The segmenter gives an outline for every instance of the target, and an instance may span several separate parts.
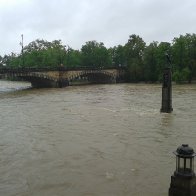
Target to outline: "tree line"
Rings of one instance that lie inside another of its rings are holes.
[[[95,41],[89,41],[82,45],[81,50],[75,50],[67,45],[63,45],[62,40],[55,40],[51,42],[40,39],[34,41],[25,46],[20,54],[12,53],[8,55],[0,56],[0,67],[6,66],[7,67],[54,67],[58,66],[73,67],[80,67],[84,66],[101,68],[114,67],[112,66],[123,67],[126,71],[126,80],[130,82],[140,82],[138,81],[153,82],[160,81],[162,78],[162,74],[164,67],[169,66],[166,57],[166,53],[171,57],[171,61],[173,76],[173,80],[177,82],[186,81],[190,82],[194,79],[196,79],[196,34],[191,34],[181,35],[173,39],[172,43],[166,42],[161,42],[159,43],[155,41],[147,45],[139,35],[132,34],[125,45],[120,45],[109,48],[105,47],[104,43]]]

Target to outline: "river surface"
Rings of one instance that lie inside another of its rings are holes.
[[[0,81],[0,196],[7,196],[167,196],[170,183],[170,177],[173,173],[175,168],[175,158],[172,153],[180,144],[187,143],[196,150],[196,85],[173,85],[173,113],[169,114],[160,113],[161,103],[161,85],[137,84],[123,84],[76,86],[72,86],[60,89],[28,89],[29,83]]]

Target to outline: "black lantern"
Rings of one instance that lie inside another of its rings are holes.
[[[194,148],[189,147],[189,145],[187,144],[182,144],[182,146],[178,147],[176,151],[174,153],[176,156],[176,168],[175,175],[184,176],[195,176],[194,169],[194,158],[196,155],[193,149]]]

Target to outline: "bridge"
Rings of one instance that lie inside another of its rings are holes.
[[[48,67],[44,68],[34,68],[27,67],[23,68],[0,68],[0,76],[7,78],[19,78],[25,81],[31,82],[32,86],[37,88],[54,87],[58,88],[69,86],[73,81],[80,80],[85,80],[89,82],[87,83],[97,83],[95,84],[104,83],[114,83],[118,82],[123,78],[124,74],[124,70],[121,68],[114,67],[108,68],[99,68],[87,67],[67,68],[63,67],[49,68]]]

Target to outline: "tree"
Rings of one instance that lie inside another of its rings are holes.
[[[187,64],[185,68],[187,68],[189,73],[188,79],[189,83],[191,82],[194,77],[196,80],[196,34],[186,34],[185,37],[186,39],[186,43],[187,47],[186,47],[188,51],[186,52],[188,53]]]
[[[12,53],[8,55],[3,55],[5,56],[1,57],[1,64],[2,66],[11,67],[15,67],[19,65],[19,60],[16,54],[14,53]]]
[[[83,66],[99,67],[107,67],[112,65],[111,60],[109,52],[102,42],[99,43],[95,41],[88,41],[90,42],[86,42],[86,44],[82,46],[81,50],[82,62]]]
[[[128,41],[125,46],[125,50],[127,67],[127,74],[128,72],[127,79],[130,81],[138,81],[144,79],[143,70],[143,57],[144,51],[146,44],[143,40],[142,38],[141,38],[137,35],[134,34],[130,36]]]
[[[63,45],[60,40],[55,40],[51,42],[50,42],[43,40],[37,39],[26,46],[24,47],[23,54],[15,55],[6,55],[3,59],[3,61],[6,65],[19,67],[23,66],[22,60],[24,57],[24,66],[27,67],[54,67],[59,66],[62,64],[68,67],[80,66],[82,64],[81,59],[81,55],[80,51],[76,50],[74,50],[68,46],[68,47]]]
[[[43,40],[38,39],[30,43],[26,46],[24,48],[24,54],[25,66],[38,67],[53,67],[58,66],[63,63],[63,61],[65,54],[65,47],[62,43],[61,40],[55,40],[51,42],[50,42]]]
[[[124,66],[126,66],[126,64],[125,50],[124,46],[120,45],[116,46],[112,48],[109,49],[109,52],[112,60],[112,64],[116,66],[121,66],[119,67]]]
[[[154,82],[158,80],[158,69],[157,56],[158,42],[153,42],[149,44],[150,45],[146,47],[144,53],[144,77],[146,81],[150,81]]]
[[[186,34],[185,36],[181,35],[180,36],[179,38],[174,38],[173,43],[172,49],[174,58],[174,67],[175,65],[174,73],[177,72],[177,74],[175,74],[180,76],[179,80],[188,80],[190,83],[192,80],[192,78],[196,77],[196,35],[194,34]]]
[[[64,60],[64,65],[66,65],[68,67],[80,67],[82,65],[82,61],[81,52],[79,50],[75,50],[69,47],[68,48],[66,51],[66,54]]]
[[[174,38],[173,41],[172,50],[172,54],[174,62],[174,71],[178,70],[179,69],[180,71],[184,68],[186,67],[186,63],[188,55],[186,47],[188,46],[186,46],[187,42],[186,44],[186,39],[185,37],[181,35],[179,38]]]
[[[162,79],[162,76],[164,68],[168,66],[167,58],[166,57],[166,53],[168,53],[171,57],[171,44],[167,42],[160,42],[162,43],[158,44],[157,53],[156,52],[157,66],[157,76],[159,81],[163,80]],[[173,57],[172,60],[173,62]]]

